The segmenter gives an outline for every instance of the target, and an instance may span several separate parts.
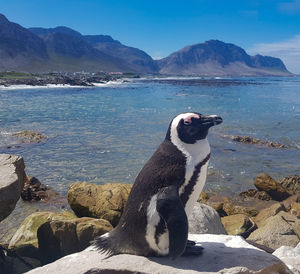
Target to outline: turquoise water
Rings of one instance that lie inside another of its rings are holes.
[[[181,112],[194,111],[206,114],[217,114],[223,117],[223,124],[215,127],[210,131],[209,138],[212,148],[212,156],[208,171],[214,175],[209,176],[206,188],[223,192],[230,195],[253,186],[253,178],[260,172],[267,172],[277,180],[290,174],[300,174],[300,78],[287,78],[193,79],[178,78],[158,79],[142,79],[119,85],[91,88],[56,88],[0,89],[0,153],[9,153],[22,155],[25,160],[27,174],[35,176],[65,196],[71,182],[85,181],[101,184],[107,182],[121,182],[132,183],[141,168],[163,139],[172,117]],[[7,146],[16,141],[11,138],[10,133],[22,130],[33,130],[41,132],[50,137],[45,142],[7,149]],[[249,135],[260,139],[279,142],[292,147],[288,149],[279,149],[235,143],[221,135]]]

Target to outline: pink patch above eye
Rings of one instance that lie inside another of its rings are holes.
[[[192,118],[200,119],[198,118],[200,118],[199,115],[195,114],[194,114],[192,115],[191,115],[185,118],[184,120],[184,124],[188,125],[192,123]]]

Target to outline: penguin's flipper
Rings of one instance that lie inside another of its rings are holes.
[[[178,193],[178,188],[175,186],[170,186],[161,189],[158,194],[157,198],[157,202],[156,209],[160,216],[166,223],[169,234],[169,256],[173,259],[179,256],[185,251],[187,242],[188,234],[188,220],[182,203]]]

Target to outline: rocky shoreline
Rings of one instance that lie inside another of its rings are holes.
[[[271,261],[274,268],[280,262],[280,267],[273,273],[297,273],[300,269],[299,261],[300,249],[300,176],[296,175],[286,177],[278,182],[266,174],[259,174],[254,181],[255,189],[250,189],[232,197],[202,192],[197,203],[189,220],[189,232],[194,234],[199,241],[204,241],[201,234],[207,238],[212,237],[214,244],[219,245],[227,243],[232,239],[236,239],[240,249],[252,249],[263,254],[274,254],[283,260],[283,262],[273,255],[265,255],[265,260],[260,269],[243,262],[249,273],[268,268]],[[2,245],[0,252],[0,266],[11,273],[22,273],[36,267],[44,265],[45,271],[57,266],[55,261],[64,256],[75,253],[79,256],[85,256],[84,250],[95,237],[107,232],[117,225],[124,208],[132,186],[131,184],[111,183],[99,185],[83,182],[79,182],[71,185],[68,192],[67,199],[72,211],[64,210],[58,213],[40,211],[27,216],[10,241],[8,245]],[[24,176],[24,165],[18,164],[24,160],[20,157],[2,154],[0,166],[5,172],[10,174],[9,178],[15,178],[12,184],[11,192],[16,193],[23,199],[36,202],[55,199],[55,192],[45,186],[34,177]],[[4,180],[0,179],[0,204],[8,204],[4,199],[10,195],[2,195]],[[221,273],[241,273],[233,268],[225,271],[226,265],[219,265]],[[208,252],[214,252],[211,245],[207,244],[205,248]],[[230,256],[237,256],[234,249],[228,249]],[[11,213],[17,200],[17,197],[9,208]],[[2,215],[1,220],[10,214],[7,212]],[[221,239],[212,234],[223,234]],[[284,263],[286,258],[288,262],[289,270]],[[252,260],[252,255],[248,255],[247,261]],[[127,270],[133,268],[130,262]],[[176,264],[171,266],[174,273]],[[66,257],[62,259],[67,264]],[[141,260],[136,257],[137,263]],[[42,273],[37,268],[37,273]],[[292,257],[286,254],[294,254]],[[115,260],[113,264],[118,264]]]
[[[15,76],[12,71],[5,76],[0,77],[0,86],[7,87],[24,85],[31,86],[45,86],[52,85],[67,86],[71,86],[92,87],[98,84],[105,84],[109,82],[116,81],[121,81],[127,75],[113,75],[106,73],[60,73],[38,74],[21,74],[21,76]],[[136,75],[128,75],[131,77],[139,77]]]

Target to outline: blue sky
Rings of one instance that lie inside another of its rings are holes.
[[[175,0],[171,1],[157,0],[108,0],[104,1],[100,0],[0,0],[0,10],[9,20],[20,24],[25,27],[45,27],[68,26],[84,34],[107,34],[127,45],[136,47],[145,51],[154,58],[164,57],[185,46],[202,42],[211,39],[217,39],[235,44],[242,47],[250,54],[258,53],[282,58],[290,71],[300,74],[300,0],[263,0],[259,1],[253,0],[223,0]]]

